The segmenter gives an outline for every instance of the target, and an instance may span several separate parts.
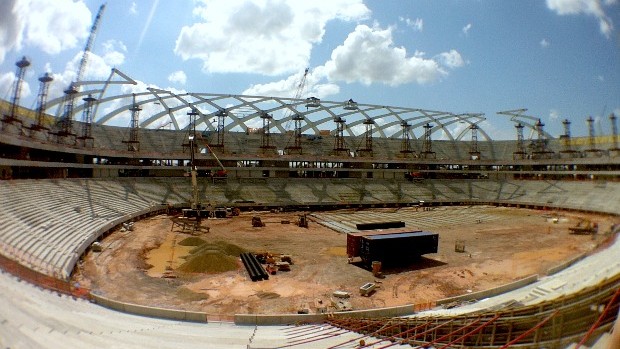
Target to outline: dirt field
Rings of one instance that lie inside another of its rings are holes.
[[[327,228],[311,219],[309,229],[296,227],[297,213],[248,212],[232,218],[204,220],[202,226],[209,229],[198,236],[208,242],[225,241],[252,252],[284,253],[291,255],[294,263],[289,272],[279,272],[265,281],[252,282],[238,257],[235,270],[219,273],[183,273],[177,269],[192,248],[177,243],[190,236],[177,226],[172,229],[170,217],[158,216],[135,223],[135,231],[115,232],[102,241],[104,252],[90,252],[79,266],[74,278],[81,285],[113,299],[139,304],[206,312],[210,314],[231,315],[237,313],[293,313],[306,303],[313,312],[316,298],[328,303],[334,290],[349,291],[351,305],[356,309],[428,302],[442,298],[486,289],[513,281],[532,274],[545,274],[547,269],[584,252],[593,250],[604,238],[601,233],[597,237],[569,234],[568,228],[575,225],[580,217],[586,217],[599,224],[599,233],[606,232],[615,221],[612,217],[560,212],[556,216],[554,212],[477,206],[470,208],[436,208],[434,213],[443,222],[431,228],[421,228],[440,234],[439,253],[426,255],[409,266],[384,270],[385,278],[377,280],[369,271],[346,261],[346,235]],[[367,282],[377,282],[380,288],[369,297],[359,296],[359,287]],[[258,229],[251,226],[251,217],[259,215],[267,226]],[[463,221],[464,212],[473,212],[472,217],[486,217],[469,223]],[[465,242],[465,253],[454,252],[457,239]],[[167,269],[176,278],[161,278]]]

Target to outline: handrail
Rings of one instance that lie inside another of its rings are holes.
[[[551,314],[546,318],[542,321],[530,329],[526,331],[508,343],[498,349],[505,349],[516,343],[534,331],[542,326],[552,318],[560,311],[558,310],[557,310]]]
[[[620,288],[618,288],[614,294],[597,320],[586,333],[585,335],[580,342],[576,345],[575,349],[579,349],[581,345],[583,345],[590,337],[594,331],[600,324],[602,320],[607,314],[610,308],[611,308],[615,301],[620,295]],[[615,320],[618,321],[618,319]]]

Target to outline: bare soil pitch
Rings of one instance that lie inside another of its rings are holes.
[[[534,274],[545,274],[548,268],[595,248],[604,238],[600,233],[597,237],[569,234],[568,228],[575,225],[579,217],[587,217],[599,224],[599,232],[604,232],[615,221],[612,217],[561,212],[556,223],[549,218],[550,212],[521,209],[485,207],[485,215],[500,215],[498,219],[478,224],[445,224],[431,230],[440,234],[439,253],[426,255],[408,266],[384,270],[386,278],[376,279],[369,270],[346,262],[346,235],[324,227],[311,219],[309,229],[281,223],[285,221],[296,222],[298,213],[247,212],[233,218],[205,220],[202,225],[210,229],[199,236],[209,242],[224,241],[254,252],[286,253],[292,256],[294,264],[289,272],[279,272],[265,281],[252,282],[238,257],[236,270],[219,273],[183,273],[176,270],[191,247],[178,246],[178,242],[192,235],[176,227],[171,232],[172,222],[170,217],[163,215],[136,222],[134,231],[114,232],[102,241],[103,253],[88,252],[73,279],[82,286],[116,300],[138,304],[197,311],[220,315],[224,318],[239,313],[294,313],[306,303],[313,312],[315,298],[328,303],[334,290],[351,292],[350,301],[354,309],[359,309],[430,302],[438,299],[491,288]],[[359,296],[359,287],[367,282],[378,282],[380,288],[369,297]],[[251,226],[251,217],[258,214],[267,225],[258,229]],[[456,239],[465,241],[466,253],[456,253],[454,247]],[[446,207],[442,215],[446,219],[463,212]],[[171,267],[176,278],[161,278],[167,266]]]

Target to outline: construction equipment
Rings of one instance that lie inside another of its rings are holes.
[[[589,220],[585,218],[580,218],[576,225],[573,227],[569,227],[569,230],[571,234],[582,235],[590,235],[597,234],[598,230],[598,223],[594,222],[594,223]]]
[[[106,4],[104,2],[100,7],[90,30],[90,33],[84,48],[83,52],[76,76],[74,80],[65,91],[64,106],[64,113],[60,121],[61,128],[58,134],[60,136],[67,136],[73,134],[73,113],[75,98],[79,91],[79,86],[85,71],[86,66],[88,61],[88,57],[93,45],[101,18],[105,9]]]
[[[304,214],[302,215],[300,215],[298,220],[297,224],[299,227],[308,228],[308,220],[306,215]]]
[[[258,216],[253,216],[252,219],[252,227],[264,227],[265,225],[262,221],[260,217]]]

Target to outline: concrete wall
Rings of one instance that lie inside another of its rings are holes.
[[[115,310],[138,315],[158,318],[198,322],[207,322],[207,314],[205,313],[171,309],[152,307],[127,303],[113,300],[97,294],[91,293],[91,297],[97,304]]]
[[[538,276],[539,275],[535,274],[516,281],[511,283],[506,284],[490,289],[466,294],[458,296],[441,299],[436,301],[436,304],[439,305],[447,304],[455,302],[461,302],[471,300],[478,300],[498,295],[513,290],[520,288],[538,281]]]
[[[383,317],[396,317],[414,314],[414,305],[409,304],[401,306],[361,310],[323,314],[275,314],[271,315],[253,314],[236,314],[234,320],[236,325],[282,325],[300,323],[311,323],[322,322],[331,317],[336,318],[340,317],[353,318],[367,318],[372,317],[376,318]]]

